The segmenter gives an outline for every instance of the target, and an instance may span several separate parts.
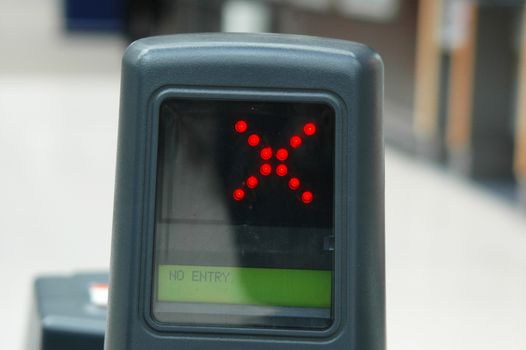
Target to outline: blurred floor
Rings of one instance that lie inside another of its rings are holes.
[[[112,219],[120,70],[120,61],[124,43],[119,36],[66,34],[62,30],[58,0],[1,0],[0,5],[0,176],[0,305],[2,312],[0,319],[0,349],[22,349],[26,341],[31,295],[32,279],[38,274],[108,269]]]
[[[4,0],[0,5],[0,33],[3,45],[0,67],[0,252],[0,306],[2,310],[0,349],[22,349],[30,303],[32,277],[42,273],[107,269],[109,260],[118,108],[120,56],[124,45],[119,38],[109,36],[65,35],[61,33],[55,1],[31,0]],[[526,218],[508,203],[457,177],[391,149],[387,149],[386,171],[387,253],[387,306],[388,348],[404,350],[419,349],[526,349]]]
[[[509,203],[478,187],[432,166],[415,160],[389,149],[386,164],[386,212],[387,320],[389,349],[526,349],[526,249],[526,217]]]

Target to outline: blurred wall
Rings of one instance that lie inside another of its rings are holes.
[[[276,15],[274,31],[278,32],[314,35],[332,37],[362,42],[373,48],[381,54],[385,64],[385,124],[387,141],[411,151],[414,147],[412,121],[413,116],[415,67],[416,36],[418,1],[414,0],[404,0],[399,3],[398,13],[391,18],[384,20],[378,20],[357,16],[347,16],[340,12],[328,9],[317,11],[312,9],[287,5],[281,5],[276,11]]]

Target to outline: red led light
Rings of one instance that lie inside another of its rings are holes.
[[[260,173],[265,176],[267,176],[271,174],[272,170],[272,168],[270,164],[266,163],[264,164],[262,164],[260,168]]]
[[[288,151],[286,149],[282,148],[276,152],[276,158],[281,161],[285,161],[288,157]]]
[[[272,158],[272,153],[273,155],[272,148],[270,147],[265,147],[260,151],[260,155],[263,160],[268,160]]]
[[[303,203],[308,204],[312,202],[313,200],[313,196],[312,192],[308,191],[306,191],[302,193],[301,199]]]
[[[246,183],[247,187],[251,189],[253,189],[257,187],[258,183],[258,179],[254,176],[251,176],[247,178]]]
[[[236,122],[234,127],[236,132],[240,133],[244,133],[247,129],[248,127],[247,123],[243,120],[240,120]]]
[[[259,144],[260,140],[260,138],[257,134],[253,134],[248,137],[248,144],[253,147],[255,147]]]
[[[263,178],[259,176],[268,176],[273,175],[274,166],[276,176],[287,178],[287,182],[288,186],[291,191],[297,191],[301,201],[306,205],[310,204],[314,199],[313,192],[300,190],[302,184],[299,178],[295,177],[286,177],[288,174],[288,166],[285,164],[289,157],[289,152],[293,152],[302,145],[304,136],[309,137],[315,135],[317,131],[317,126],[310,122],[303,125],[303,134],[292,135],[289,140],[290,148],[286,145],[280,148],[274,148],[269,145],[266,139],[263,142],[260,135],[255,133],[248,135],[247,139],[248,145],[254,148],[254,151],[258,152],[260,158],[263,162],[259,168],[259,174],[255,173],[247,177],[240,187],[233,192],[233,198],[237,201],[243,201],[246,195],[245,191],[249,189],[255,189],[260,185],[259,181]],[[242,134],[248,130],[248,126],[245,120],[238,120],[235,124],[235,131]],[[272,158],[274,154],[279,164],[273,164]],[[308,137],[306,142],[308,143]]]
[[[282,177],[288,174],[288,169],[286,165],[284,164],[279,164],[276,168],[276,173],[277,175]]]
[[[302,144],[302,140],[299,136],[295,135],[290,138],[290,143],[291,147],[296,148],[297,148]]]
[[[245,196],[245,193],[243,189],[239,188],[233,191],[233,196],[234,200],[239,201],[243,200]]]
[[[294,177],[290,179],[288,184],[290,189],[292,190],[296,190],[300,187],[300,183],[301,184],[299,179],[295,177]]]
[[[315,124],[311,123],[306,123],[304,126],[303,130],[305,134],[305,135],[309,136],[313,136],[316,132],[316,128]]]

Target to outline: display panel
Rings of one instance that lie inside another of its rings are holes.
[[[154,269],[153,317],[160,322],[179,325],[194,324],[228,326],[317,329],[327,328],[332,323],[334,251],[334,110],[327,105],[319,103],[267,102],[184,99],[170,99],[161,104],[159,122]]]

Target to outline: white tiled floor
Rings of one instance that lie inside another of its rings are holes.
[[[37,273],[99,269],[107,270],[109,259],[117,121],[118,75],[113,78],[94,78],[87,76],[71,78],[50,76],[33,79],[29,77],[0,77],[0,307],[2,311],[0,319],[0,349],[20,349],[24,335],[30,297],[31,278]]]
[[[386,179],[387,312],[388,342],[391,349],[526,349],[526,222],[523,214],[478,188],[432,167],[390,150],[387,154]]]
[[[27,332],[32,279],[36,274],[108,269],[111,230],[114,171],[117,130],[120,66],[120,58],[125,44],[118,37],[105,35],[67,35],[61,32],[60,14],[58,10],[59,0],[1,0],[0,5],[0,308],[0,349],[23,349]]]
[[[122,42],[116,37],[68,36],[60,34],[55,7],[57,2],[49,0],[5,0],[0,6],[0,34],[2,41],[0,64],[0,307],[0,349],[21,349],[25,338],[32,279],[37,273],[72,272],[79,270],[107,269],[109,258],[119,85],[119,70]],[[414,349],[526,349],[526,217],[511,206],[463,180],[388,148],[386,165],[387,203],[387,320],[389,349],[409,350]]]

